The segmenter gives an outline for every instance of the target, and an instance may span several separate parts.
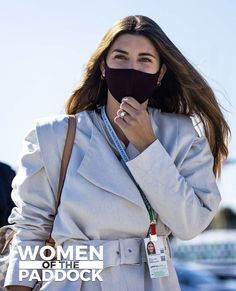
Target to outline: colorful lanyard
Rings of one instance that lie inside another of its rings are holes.
[[[150,217],[150,226],[149,233],[151,237],[151,238],[155,239],[156,237],[156,221],[154,215],[154,211],[151,206],[148,200],[142,190],[133,177],[128,168],[126,164],[129,160],[129,158],[124,149],[112,126],[106,114],[105,109],[105,105],[101,106],[101,116],[103,120],[107,130],[111,138],[121,157],[124,163],[123,164],[130,175],[130,176],[136,185],[139,190]]]

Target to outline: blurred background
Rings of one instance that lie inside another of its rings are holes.
[[[207,0],[189,1],[185,0],[171,1],[148,0],[112,1],[102,0],[98,1],[22,0],[0,1],[0,96],[1,100],[0,113],[0,132],[1,136],[0,161],[8,165],[0,164],[0,190],[6,196],[10,189],[3,186],[5,179],[11,180],[17,167],[18,159],[21,149],[21,143],[23,138],[33,125],[35,119],[64,112],[64,104],[80,79],[84,68],[90,56],[97,46],[107,29],[118,19],[125,16],[139,14],[145,15],[157,22],[168,36],[189,60],[209,82],[215,92],[224,114],[232,130],[232,138],[229,148],[229,157],[223,166],[222,175],[218,183],[222,196],[222,202],[218,214],[206,231],[193,240],[184,242],[173,238],[172,244],[176,267],[181,284],[183,290],[236,290],[236,150],[236,88],[234,83],[236,75],[236,40],[235,36],[236,26],[236,0]],[[2,198],[0,206],[5,205]],[[10,207],[10,201],[6,201]]]

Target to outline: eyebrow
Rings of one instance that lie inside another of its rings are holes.
[[[144,52],[143,53],[139,53],[139,56],[150,56],[154,58],[157,58],[155,56],[150,53]],[[117,52],[118,52],[128,55],[128,52],[120,49],[115,49],[110,53]]]

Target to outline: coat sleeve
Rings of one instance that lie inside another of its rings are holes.
[[[177,168],[172,158],[165,149],[159,140],[157,139],[135,158],[126,163],[133,176],[144,192],[153,208],[158,214],[163,223],[166,224],[175,236],[183,240],[191,239],[200,233],[209,225],[217,211],[221,198],[216,182],[213,170],[213,165],[214,159],[207,140],[204,136],[200,137],[197,135],[191,121],[191,128],[193,137],[193,141],[186,154],[181,165]]]
[[[55,197],[52,190],[45,171],[41,156],[39,144],[38,143],[36,131],[32,130],[27,135],[23,143],[23,150],[19,165],[17,174],[13,181],[13,185],[12,198],[16,205],[13,209],[8,219],[10,224],[14,224],[16,231],[12,244],[13,247],[10,254],[9,266],[8,268],[4,286],[13,285],[20,285],[32,287],[34,286],[36,279],[30,282],[27,278],[21,281],[19,279],[19,264],[20,258],[18,250],[19,245],[24,250],[26,246],[37,246],[42,247],[45,243],[45,241],[48,237],[51,228],[55,206]],[[40,260],[38,255],[35,260]]]

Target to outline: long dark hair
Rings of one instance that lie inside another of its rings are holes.
[[[214,162],[213,171],[216,176],[220,177],[222,163],[228,157],[228,143],[231,132],[229,127],[222,113],[213,91],[206,81],[188,61],[157,24],[151,19],[145,16],[139,15],[125,17],[117,21],[106,33],[95,51],[92,55],[85,69],[82,79],[67,102],[65,111],[69,114],[74,114],[86,110],[96,110],[99,105],[106,104],[107,94],[107,86],[105,80],[101,79],[100,63],[105,59],[110,48],[119,35],[126,33],[142,35],[150,39],[160,55],[161,61],[166,65],[167,70],[162,80],[162,85],[156,88],[154,94],[148,101],[148,106],[157,108],[164,112],[177,113],[187,115],[198,119],[202,124],[212,152],[214,157]]]

